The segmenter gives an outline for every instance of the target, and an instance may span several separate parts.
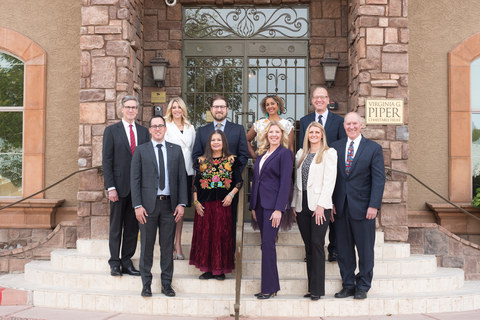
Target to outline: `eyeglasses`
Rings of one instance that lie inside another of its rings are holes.
[[[222,110],[227,108],[227,106],[225,105],[219,105],[215,106],[212,106],[212,109],[222,109]]]
[[[151,125],[150,128],[155,129],[160,129],[166,126],[163,124],[160,125]]]
[[[129,111],[133,111],[139,108],[137,107],[122,107],[125,109]]]
[[[328,99],[328,96],[325,96],[321,95],[319,96],[313,96],[312,100],[313,98],[313,100],[317,100],[319,99],[324,100]]]

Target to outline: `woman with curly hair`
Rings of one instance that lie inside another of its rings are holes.
[[[198,171],[195,177],[193,189],[193,202],[197,213],[194,218],[194,228],[189,263],[204,272],[199,278],[205,280],[213,278],[220,280],[225,280],[225,273],[230,273],[234,268],[234,255],[233,250],[231,202],[244,183],[241,176],[241,163],[229,152],[227,139],[222,130],[216,130],[210,133],[204,154],[199,158],[196,167]]]

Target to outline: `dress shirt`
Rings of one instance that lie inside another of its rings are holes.
[[[357,151],[361,141],[362,137],[361,133],[354,141],[354,146],[353,144],[354,149],[353,158],[355,158],[355,155]],[[352,141],[350,138],[347,138],[347,142],[345,152],[345,163],[347,163],[348,150],[349,146]]]
[[[325,127],[326,119],[327,121],[328,112],[329,112],[327,108],[326,111],[322,114],[317,113],[315,110],[315,121],[318,122],[320,114],[322,116],[322,123],[321,123],[323,127]]]
[[[214,120],[214,127],[216,131],[217,128],[217,124],[221,123],[221,125],[220,130],[224,132],[227,119],[225,119],[221,122],[218,122]]]
[[[159,187],[157,190],[157,195],[170,195],[169,177],[168,173],[167,156],[167,152],[166,147],[165,140],[164,140],[159,144],[163,144],[161,149],[163,154],[165,171],[165,188],[161,191]],[[152,139],[151,141],[153,145],[157,162],[157,168],[159,165],[159,157],[157,145],[160,143],[157,142]]]
[[[130,145],[131,145],[130,136],[130,123],[129,123],[122,118],[122,122],[124,126],[127,137],[129,144]],[[138,146],[138,136],[136,128],[135,121],[132,123],[132,127],[135,137],[135,145]]]

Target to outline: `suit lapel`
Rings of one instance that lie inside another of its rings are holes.
[[[172,135],[173,134],[180,138],[181,142],[182,141],[186,146],[187,144],[185,140],[185,136],[178,128],[174,122],[172,122],[172,127],[171,125],[169,129],[172,131]],[[185,130],[185,126],[187,125],[184,125],[184,132]]]
[[[224,132],[227,137],[228,137],[228,135],[231,129],[232,129],[232,125],[230,121],[227,120],[225,126]]]
[[[158,175],[159,174],[158,169],[158,164],[154,149],[157,146],[154,146],[150,141],[150,147],[148,148],[147,149],[149,155],[154,165],[155,171]]]
[[[260,176],[262,175],[264,171],[263,168],[265,168],[268,164],[269,163],[279,154],[281,148],[283,148],[283,146],[279,146],[265,161],[263,164],[262,170],[261,171]]]
[[[126,133],[124,126],[122,121],[120,121],[117,125],[118,134],[123,142],[129,153],[131,154],[131,150],[130,147]],[[138,132],[137,133],[138,135]]]
[[[351,175],[353,170],[354,170],[355,165],[357,162],[357,160],[361,155],[366,146],[367,142],[365,138],[362,135],[362,140],[361,138],[360,142],[359,146],[352,163],[350,170],[350,175]]]
[[[349,140],[345,138],[341,141],[343,141],[342,146],[343,147],[339,149],[341,150],[337,150],[338,159],[340,159],[342,164],[340,172],[341,171],[343,176],[346,177],[346,173],[345,168],[346,167],[345,154],[346,145],[348,141]]]
[[[331,112],[329,110],[328,115],[325,123],[325,127],[324,128],[327,133],[329,129],[329,128],[331,125],[333,121],[333,117]]]

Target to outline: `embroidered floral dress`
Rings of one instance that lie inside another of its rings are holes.
[[[204,216],[202,217],[196,213],[194,219],[194,226],[190,258],[189,264],[198,268],[203,272],[211,272],[215,275],[230,273],[234,269],[234,265],[231,205],[224,208],[222,201],[234,187],[241,189],[243,182],[240,170],[241,163],[236,161],[236,157],[225,158],[225,157],[211,159],[213,161],[200,161],[194,167],[197,171],[194,182],[193,191],[197,193],[197,200],[201,203],[204,208]]]

